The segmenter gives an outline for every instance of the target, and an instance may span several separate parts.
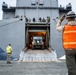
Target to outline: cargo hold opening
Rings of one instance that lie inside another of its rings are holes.
[[[45,49],[46,47],[46,32],[28,32],[28,48],[32,49],[32,43],[33,39],[31,39],[35,36],[41,36],[43,39],[43,44]]]

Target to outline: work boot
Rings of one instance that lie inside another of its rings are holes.
[[[7,62],[7,64],[13,64],[11,62]]]

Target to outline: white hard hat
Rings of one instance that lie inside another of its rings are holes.
[[[75,12],[71,11],[69,11],[66,16],[66,18],[71,17],[76,17],[76,16]]]

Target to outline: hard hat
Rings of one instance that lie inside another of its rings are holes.
[[[76,17],[76,16],[75,12],[71,11],[69,11],[66,16],[66,18],[72,17]]]

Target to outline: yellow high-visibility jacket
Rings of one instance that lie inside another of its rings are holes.
[[[12,52],[12,47],[11,46],[7,46],[6,51],[7,53],[11,54]]]
[[[64,27],[63,34],[63,47],[66,49],[74,49],[72,48],[76,49],[76,25],[70,25],[66,24]]]

